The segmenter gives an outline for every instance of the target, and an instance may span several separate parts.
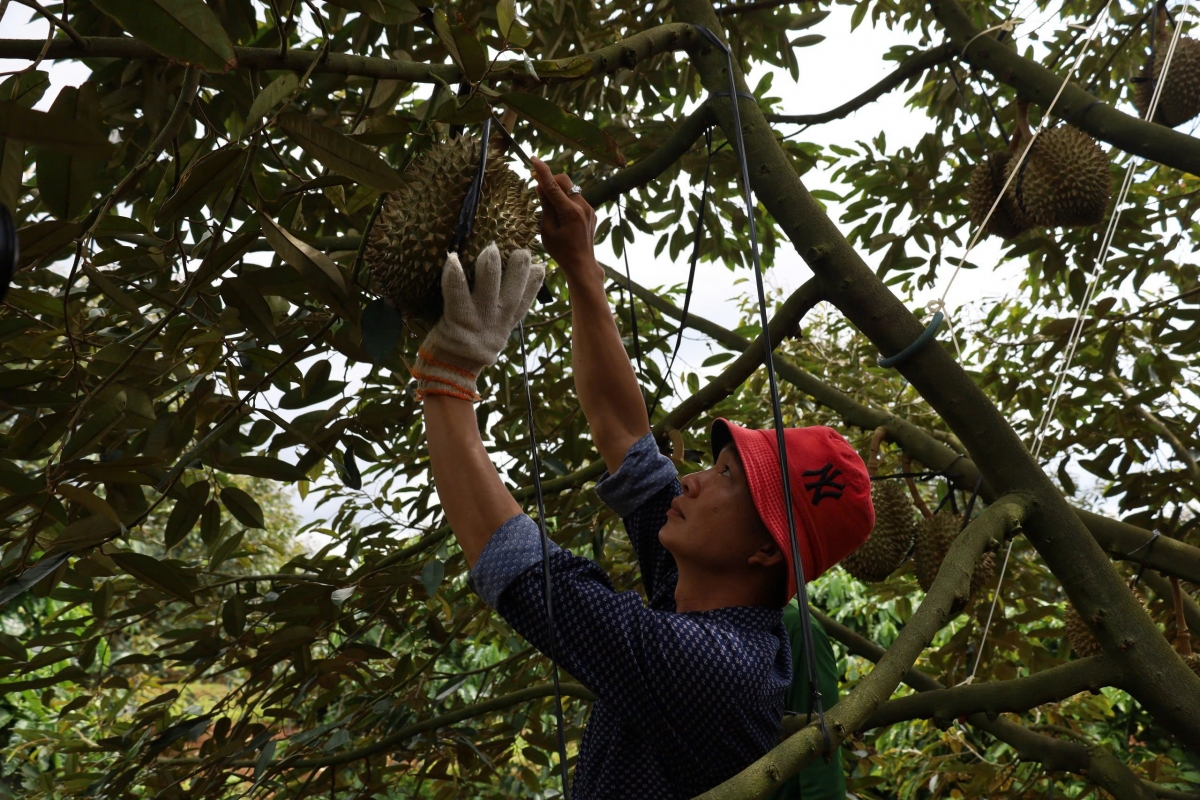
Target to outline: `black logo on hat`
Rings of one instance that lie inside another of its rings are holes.
[[[842,495],[846,485],[835,481],[842,474],[841,470],[834,468],[832,463],[828,463],[819,470],[806,470],[801,474],[805,477],[818,477],[818,480],[804,483],[805,490],[814,492],[812,502],[815,507],[821,500],[827,498],[839,499]]]

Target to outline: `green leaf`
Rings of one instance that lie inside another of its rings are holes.
[[[97,160],[106,159],[114,148],[107,136],[100,128],[97,120],[77,121],[71,117],[29,109],[18,103],[5,100],[0,102],[0,137],[11,138],[46,147],[64,153]]]
[[[249,129],[266,116],[269,111],[289,97],[299,87],[299,78],[294,72],[285,72],[270,83],[255,97],[247,113],[245,128]]]
[[[53,555],[47,555],[16,578],[0,588],[0,608],[6,605],[9,601],[23,593],[60,567],[70,557],[70,552],[63,552]]]
[[[146,584],[194,605],[195,601],[194,594],[185,575],[175,566],[167,562],[156,559],[148,555],[132,552],[115,552],[109,556],[122,570]]]
[[[42,257],[56,253],[76,238],[83,230],[81,224],[64,221],[44,221],[25,226],[18,230],[19,256],[18,266],[26,265]],[[61,316],[61,303],[59,303],[60,309],[57,316]],[[0,107],[0,118],[4,112]]]
[[[120,523],[104,516],[95,515],[86,517],[74,522],[66,528],[52,544],[52,548],[56,553],[65,550],[76,550],[93,546],[105,541],[123,529]]]
[[[382,191],[393,191],[399,189],[404,183],[399,173],[394,169],[375,152],[336,131],[317,123],[304,114],[289,112],[280,115],[277,122],[304,151],[334,172]]]
[[[28,656],[27,651],[20,641],[10,634],[0,631],[0,655],[21,662],[28,661]]]
[[[421,577],[422,584],[426,590],[427,594],[431,597],[435,594],[441,583],[444,575],[445,566],[443,562],[437,559],[433,559],[426,563],[422,570]]]
[[[407,24],[415,21],[420,18],[420,12],[417,6],[407,0],[325,0],[330,4],[366,15],[375,21],[387,26]]]
[[[717,365],[725,362],[735,357],[733,353],[726,352],[715,354],[705,359],[702,363],[702,367],[707,367]]]
[[[244,538],[245,530],[240,530],[227,537],[218,544],[214,549],[208,565],[208,571],[215,570],[222,563],[234,553]]]
[[[509,108],[540,130],[563,144],[592,158],[619,167],[625,167],[626,160],[619,150],[616,143],[608,134],[592,123],[564,110],[549,100],[526,93],[506,93],[500,98]]]
[[[140,323],[144,323],[145,319],[141,312],[140,304],[127,292],[90,264],[85,263],[82,268],[89,280],[117,305],[134,315],[134,319]]]
[[[236,640],[245,629],[246,614],[245,609],[245,603],[240,593],[236,593],[224,603],[221,614],[222,618],[222,625],[227,635]]]
[[[0,459],[0,489],[15,495],[33,494],[46,488],[44,480],[36,480],[30,477],[19,467],[6,459]]]
[[[239,276],[225,279],[221,285],[220,293],[223,300],[238,312],[239,320],[250,330],[262,339],[269,341],[276,338],[273,316],[270,306],[264,296],[247,278]]]
[[[62,219],[74,218],[85,211],[94,193],[99,162],[93,159],[45,149],[38,154],[35,171],[40,199],[55,217]],[[95,84],[89,81],[78,87],[63,87],[56,98],[49,113],[64,120],[71,120],[73,125],[92,125],[101,117]]]
[[[279,459],[267,456],[241,456],[220,464],[220,468],[224,471],[235,474],[241,474],[273,480],[291,482],[305,479],[305,474],[294,466]]]
[[[235,487],[226,487],[220,491],[220,498],[222,503],[234,518],[247,527],[254,528],[266,528],[262,509],[252,497],[244,491]]]
[[[819,34],[811,34],[802,36],[800,36],[790,42],[793,47],[806,47],[818,44],[823,41],[826,37]]]
[[[468,79],[474,82],[481,80],[487,70],[488,60],[486,52],[482,45],[468,26],[463,23],[455,23],[449,27],[458,53],[458,61]]]
[[[499,0],[496,10],[499,34],[509,43],[522,48],[532,40],[532,34],[517,19],[515,0]]]
[[[184,539],[191,531],[199,520],[208,498],[210,487],[207,481],[198,481],[187,488],[186,498],[177,501],[167,522],[164,534],[165,549],[169,550]]]
[[[124,403],[123,395],[105,404],[88,416],[67,442],[64,448],[62,457],[64,462],[85,454],[97,446],[104,437],[120,420],[123,415]]]
[[[69,484],[59,482],[54,489],[61,496],[87,509],[100,516],[105,517],[120,525],[121,521],[117,513],[105,499],[101,498],[89,490]]]
[[[202,542],[206,545],[210,545],[215,542],[220,532],[221,518],[220,505],[214,500],[210,500],[205,506],[202,515],[200,524]]]
[[[233,44],[216,15],[202,0],[92,0],[94,5],[118,22],[131,34],[165,56],[180,63],[198,66],[213,72],[224,72],[235,65],[237,60]]]
[[[831,12],[827,10],[823,10],[806,13],[795,18],[788,24],[787,28],[791,30],[802,30],[816,25],[828,17]]]
[[[166,225],[181,215],[196,212],[211,198],[220,193],[241,171],[245,146],[231,145],[203,155],[191,164],[184,172],[176,189],[163,203],[155,215],[155,223],[160,226]]]
[[[381,363],[392,354],[403,330],[403,321],[399,312],[392,304],[382,298],[377,298],[365,307],[360,320],[363,347],[369,357],[376,363]]]
[[[296,237],[264,214],[259,214],[263,235],[276,253],[308,280],[310,292],[345,319],[355,320],[358,316],[347,290],[346,281],[337,265],[327,256]]]

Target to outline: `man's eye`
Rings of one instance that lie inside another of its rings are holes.
[[[728,477],[732,477],[730,468],[727,464],[721,471],[721,475]]]

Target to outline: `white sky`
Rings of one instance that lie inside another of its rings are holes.
[[[888,48],[900,44],[917,44],[917,36],[899,31],[872,28],[868,21],[851,35],[849,23],[851,8],[835,4],[828,19],[806,32],[826,35],[824,43],[795,51],[800,67],[799,79],[794,81],[786,71],[778,71],[770,94],[784,98],[783,113],[810,113],[828,110],[855,96],[894,70],[895,62],[882,60]],[[904,93],[896,90],[844,119],[810,128],[799,139],[825,145],[867,140],[886,130],[889,152],[914,144],[933,125],[927,118],[904,107]],[[999,264],[999,247],[986,240],[972,253],[971,260],[984,268],[959,274],[946,301],[952,311],[964,303],[977,303],[976,311],[966,314],[973,318],[995,298],[1016,290],[1021,277],[1019,266],[1012,264],[997,270],[987,265]],[[729,299],[732,277],[749,277],[745,269],[733,276],[720,264],[700,264],[692,307],[695,313],[730,327],[737,321],[737,306]],[[678,262],[653,255],[654,238],[641,233],[629,250],[632,278],[643,285],[658,286],[685,282],[687,276],[686,249]],[[794,250],[785,245],[778,247],[776,265],[766,276],[769,284],[791,292],[812,275]],[[28,23],[29,9],[11,5],[0,25],[0,38],[44,38],[47,26],[39,17]],[[61,86],[80,84],[89,75],[86,67],[73,61],[48,64],[53,87],[38,106],[47,109]],[[702,336],[686,337],[675,371],[694,370],[711,351]],[[830,169],[816,168],[805,175],[804,182],[811,189],[829,188],[842,193],[846,188],[830,184]],[[913,306],[941,296],[950,272],[945,269],[936,287],[916,293]],[[306,503],[294,497],[305,523],[325,515],[314,508],[311,496]],[[601,260],[621,269],[607,242],[597,249]],[[23,68],[28,63],[0,60],[0,71]],[[836,223],[841,212],[835,203],[829,208]],[[753,292],[752,282],[741,283],[738,291]],[[883,251],[873,256],[863,254],[874,267]],[[762,69],[750,76],[750,85],[757,85]],[[783,133],[793,133],[795,126],[779,126]],[[342,368],[335,362],[335,377]],[[1026,29],[1041,21],[1031,20]]]

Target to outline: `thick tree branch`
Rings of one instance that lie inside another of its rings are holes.
[[[808,125],[820,124],[845,117],[929,69],[953,58],[956,53],[956,46],[950,43],[946,43],[911,56],[900,63],[893,72],[859,95],[837,107],[823,113],[794,115],[782,114],[768,114],[764,117],[768,122]]]
[[[1125,687],[1165,729],[1190,748],[1200,753],[1200,679],[1176,655],[1126,587],[1119,573],[997,408],[943,346],[925,346],[899,365],[899,370],[973,454],[987,453],[986,461],[977,462],[993,492],[1036,497],[1035,509],[1023,527],[1026,535],[1057,578],[1097,639],[1129,679]],[[728,134],[734,126],[732,102],[739,103],[749,177],[755,194],[826,288],[826,296],[885,356],[899,353],[919,338],[926,326],[890,291],[845,238],[801,182],[757,105],[736,96],[712,99],[718,121]],[[702,42],[689,51],[706,91],[728,91],[729,77],[725,52]],[[719,29],[708,0],[678,0],[675,8],[680,19]],[[788,746],[800,733],[782,746],[786,752],[766,756],[766,761],[791,770],[804,751]],[[733,780],[764,786],[760,763]],[[735,62],[733,79],[740,93],[748,90]]]
[[[950,619],[949,608],[968,596],[971,576],[987,545],[1014,533],[1029,508],[1030,497],[1012,494],[1000,499],[969,524],[953,543],[930,589],[916,612],[871,672],[848,694],[825,714],[833,746],[837,747],[847,736],[862,726],[892,693],[936,634]],[[814,723],[795,733],[763,757],[727,781],[699,796],[705,800],[748,800],[767,797],[807,763],[818,757],[823,746],[823,737]]]
[[[556,60],[531,62],[543,82],[576,80],[629,68],[656,55],[682,49],[694,41],[697,35],[691,26],[680,23],[669,23],[633,35],[619,42],[591,52]],[[316,73],[342,74],[421,83],[456,83],[463,77],[457,65],[431,65],[419,62],[329,52],[312,70]],[[44,57],[50,60],[105,58],[167,60],[161,55],[139,40],[123,37],[84,37],[84,44],[66,40],[52,41]],[[320,51],[290,50],[282,54],[278,48],[235,47],[238,69],[307,71],[321,55]],[[43,49],[45,41],[29,39],[0,39],[0,58],[36,60]],[[524,61],[498,61],[489,74],[489,79],[508,79],[529,76]]]
[[[863,730],[891,725],[911,719],[930,719],[943,728],[962,716],[982,712],[992,717],[1005,712],[1021,713],[1046,703],[1057,702],[1084,691],[1096,692],[1105,687],[1119,685],[1120,675],[1115,663],[1105,655],[1074,661],[1022,678],[965,685],[921,693],[887,701],[863,726]]]
[[[1153,124],[1116,110],[1074,84],[1068,84],[1055,106],[1054,115],[1099,139],[1125,151],[1200,176],[1200,140],[1157,124]],[[995,78],[1017,90],[1021,96],[1046,109],[1063,84],[1063,77],[1020,55],[1007,43],[1001,43],[989,34],[982,34],[956,0],[934,0],[928,5],[967,62],[992,74]]]
[[[610,177],[590,184],[583,189],[583,196],[594,207],[598,207],[652,181],[672,166],[690,149],[709,126],[715,122],[709,103],[705,102],[681,122],[675,132],[657,150],[626,168],[615,173]]]
[[[810,396],[817,402],[839,413],[848,424],[867,430],[884,427],[905,452],[931,469],[945,472],[959,487],[972,489],[980,474],[974,462],[938,440],[919,427],[887,411],[865,405],[793,364],[786,357],[776,356],[776,369],[779,376]],[[1131,561],[1200,584],[1200,549],[1168,537],[1159,537],[1153,547],[1145,547],[1152,534],[1144,529],[1077,508],[1076,513],[1102,548],[1115,559]],[[703,333],[729,349],[745,352],[751,343],[747,339],[713,322],[689,312],[688,327]],[[676,320],[683,316],[679,307],[661,295],[634,282],[631,291],[649,306]],[[605,267],[610,278],[625,285],[625,277],[611,268]],[[995,496],[985,481],[980,494],[988,502]]]
[[[1105,748],[1090,748],[1077,742],[1063,741],[1031,731],[1018,724],[1002,718],[991,719],[986,713],[978,712],[966,717],[969,723],[1013,747],[1021,760],[1042,763],[1048,771],[1066,771],[1085,776],[1120,799],[1145,800],[1156,795],[1166,797],[1178,796],[1175,791],[1146,781],[1139,783],[1135,775]],[[887,652],[883,648],[817,610],[811,609],[829,636],[846,646],[849,652],[874,662],[880,661]],[[904,683],[922,693],[951,691],[933,677],[913,669],[906,675]]]

